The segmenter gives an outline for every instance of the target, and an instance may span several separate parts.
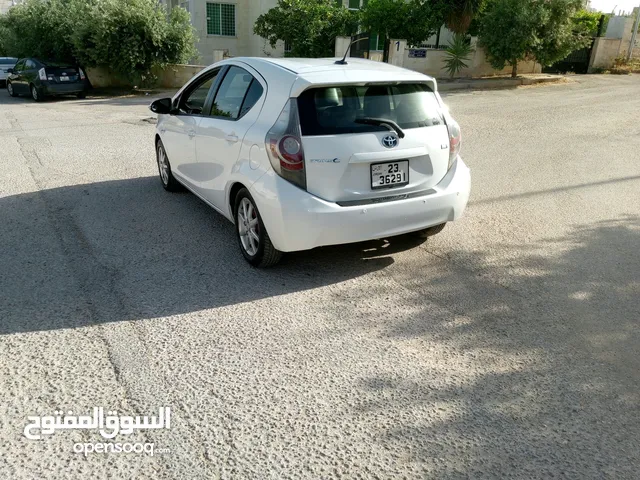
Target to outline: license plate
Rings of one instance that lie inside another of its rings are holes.
[[[380,163],[371,165],[371,183],[372,189],[389,188],[409,184],[409,160],[405,161],[401,161],[385,163]]]
[[[67,76],[60,76],[60,80],[63,81],[69,81],[69,77]]]

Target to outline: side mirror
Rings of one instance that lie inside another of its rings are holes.
[[[151,111],[157,114],[170,114],[172,111],[172,98],[164,98],[154,101],[149,107]]]
[[[9,68],[7,71],[8,74],[14,74],[14,70],[13,68]]]

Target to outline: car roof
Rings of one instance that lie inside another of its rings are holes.
[[[278,82],[283,81],[292,85],[291,96],[297,96],[304,90],[308,88],[326,85],[355,84],[406,82],[426,83],[430,84],[432,89],[437,90],[436,80],[424,74],[385,63],[357,58],[347,58],[347,64],[335,64],[337,58],[282,58],[260,57],[234,57],[227,62],[241,62],[254,68],[270,80]]]
[[[392,72],[406,74],[407,72],[416,73],[412,71],[386,63],[357,58],[348,57],[345,65],[334,63],[340,58],[283,58],[261,57],[236,57],[237,60],[244,61],[249,64],[253,64],[257,65],[267,63],[276,65],[295,74],[304,74],[320,72],[331,72],[361,70],[370,70],[378,72]],[[422,77],[432,78],[425,75],[417,74]]]

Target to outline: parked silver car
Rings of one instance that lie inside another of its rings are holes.
[[[14,68],[18,60],[17,58],[9,57],[0,57],[0,86],[6,86],[6,81],[9,75],[8,70]]]

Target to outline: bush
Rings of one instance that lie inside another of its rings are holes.
[[[159,65],[185,62],[195,56],[195,36],[187,11],[175,7],[169,16],[157,0],[26,0],[0,18],[0,32],[5,32],[2,41],[6,54],[17,57],[33,57],[88,66],[103,66],[131,80],[148,79],[152,68]]]

